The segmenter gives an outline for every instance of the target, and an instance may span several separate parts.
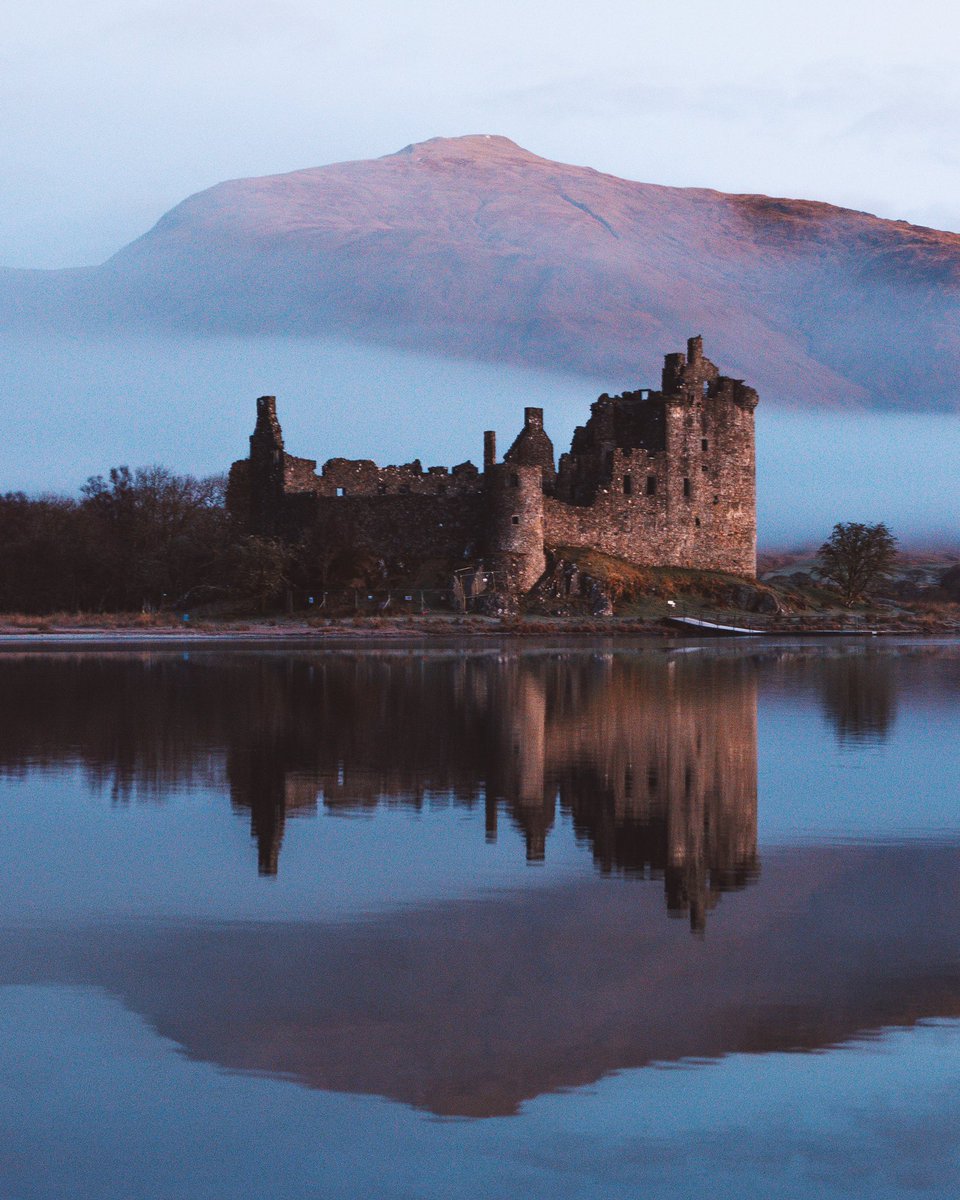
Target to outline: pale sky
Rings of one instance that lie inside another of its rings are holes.
[[[352,5],[296,0],[5,0],[0,9],[0,265],[57,266],[98,262],[139,234],[184,196],[227,178],[271,173],[384,154],[432,136],[484,132],[504,134],[536,153],[651,182],[822,199],[941,228],[960,229],[960,8],[943,0],[813,0],[789,7],[767,0],[592,0],[591,4],[524,0],[369,0]]]

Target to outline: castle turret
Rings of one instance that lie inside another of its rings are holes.
[[[523,465],[505,462],[491,467],[485,472],[486,512],[486,561],[497,577],[497,587],[507,590],[525,592],[535,584],[545,569],[544,539],[544,501],[542,469],[539,465]]]
[[[524,427],[504,456],[504,461],[523,466],[539,466],[542,473],[542,484],[545,490],[550,491],[554,484],[556,472],[553,443],[544,430],[543,421],[543,412],[541,408],[527,407],[524,411]]]
[[[719,374],[718,370],[712,362],[704,356],[702,335],[698,335],[688,339],[686,355],[681,352],[666,355],[662,375],[662,392],[667,399],[684,400],[693,400],[705,394]]]

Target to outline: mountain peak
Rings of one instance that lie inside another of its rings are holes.
[[[409,144],[399,151],[385,157],[389,158],[407,156],[417,159],[469,159],[473,160],[510,158],[534,161],[540,157],[523,148],[506,136],[491,134],[470,134],[453,137],[433,137],[422,142]]]

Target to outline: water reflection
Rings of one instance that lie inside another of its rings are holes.
[[[514,1114],[524,1099],[653,1062],[831,1046],[866,1031],[960,1013],[960,875],[955,841],[808,844],[758,855],[758,708],[780,706],[811,764],[821,758],[824,723],[856,753],[867,756],[917,713],[944,707],[943,729],[955,737],[960,657],[955,648],[910,647],[670,649],[460,651],[78,656],[19,655],[0,658],[0,770],[9,777],[52,776],[68,791],[74,767],[122,806],[148,801],[153,813],[168,794],[205,791],[233,829],[228,803],[253,833],[262,881],[249,869],[243,880],[268,897],[300,863],[283,845],[289,821],[308,813],[370,819],[329,825],[369,833],[349,867],[361,874],[395,850],[383,809],[396,809],[401,821],[444,804],[477,814],[462,827],[482,857],[490,839],[505,842],[543,885],[395,904],[390,896],[361,919],[278,919],[275,910],[229,920],[132,921],[120,904],[112,919],[76,922],[69,911],[29,927],[0,905],[0,982],[104,988],[195,1058],[334,1090],[384,1095],[444,1115]],[[565,828],[581,845],[583,870],[551,873]],[[700,931],[720,896],[751,883],[710,916],[708,936],[694,938],[663,917],[663,901]],[[815,729],[797,719],[812,696]],[[160,870],[152,887],[173,886]]]
[[[648,651],[632,653],[514,652],[273,654],[4,656],[0,700],[0,771],[17,772],[76,761],[97,789],[108,789],[116,800],[161,799],[169,791],[202,784],[228,792],[234,809],[248,814],[261,874],[278,873],[286,820],[322,809],[333,814],[371,813],[381,804],[419,810],[428,802],[484,807],[487,838],[494,841],[504,820],[521,834],[528,863],[544,861],[557,820],[566,816],[601,872],[663,880],[668,911],[686,915],[698,931],[721,893],[747,884],[757,874],[757,679],[801,681],[819,692],[824,713],[842,743],[882,742],[896,719],[898,688],[910,687],[910,670],[928,651],[875,652],[865,647],[811,650],[797,647],[756,653]],[[956,673],[956,657],[940,653],[937,668]]]
[[[746,660],[721,659],[698,663],[662,654],[650,657],[586,656],[492,656],[435,662],[362,657],[307,664],[265,664],[255,673],[259,700],[248,708],[252,715],[271,713],[234,731],[226,757],[230,792],[235,807],[249,809],[261,872],[276,873],[286,817],[324,805],[330,812],[355,813],[388,803],[420,808],[428,795],[443,794],[459,805],[485,804],[487,838],[495,840],[502,815],[522,834],[528,862],[542,862],[559,812],[571,814],[576,832],[602,870],[664,879],[669,910],[689,914],[694,928],[702,929],[706,913],[722,892],[745,884],[756,873],[757,787],[756,665]]]
[[[757,872],[757,664],[740,656],[697,658],[660,651],[639,654],[497,653],[466,655],[339,654],[323,656],[98,658],[24,658],[3,664],[8,702],[0,712],[0,762],[8,770],[77,759],[96,787],[108,787],[116,798],[162,797],[167,790],[204,781],[227,790],[235,810],[248,813],[261,874],[277,874],[287,819],[324,809],[337,815],[371,812],[383,804],[418,810],[431,798],[466,807],[484,806],[487,838],[494,841],[503,821],[521,834],[528,863],[542,863],[559,817],[570,817],[577,837],[602,871],[663,880],[668,909],[702,930],[707,913],[724,891],[744,886]]]
[[[825,713],[832,722],[841,743],[881,742],[889,735],[896,717],[897,705],[894,660],[877,653],[862,653],[826,660],[823,665],[823,701]]]

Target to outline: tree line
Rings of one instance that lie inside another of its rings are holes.
[[[122,466],[88,479],[77,498],[49,495],[30,497],[22,493],[0,494],[0,611],[40,614],[62,611],[115,612],[191,607],[234,602],[265,609],[293,591],[311,592],[364,573],[355,553],[335,544],[320,520],[298,546],[251,535],[227,510],[225,476],[202,478],[176,474],[161,465],[132,470]],[[818,552],[818,573],[846,606],[861,600],[886,576],[896,556],[896,540],[885,525],[838,524]]]
[[[225,504],[225,478],[179,475],[160,465],[134,470],[122,466],[88,480],[77,498],[49,495],[30,497],[22,493],[0,494],[0,611],[39,613],[63,611],[117,612],[178,607],[242,598],[265,605],[283,589],[289,572],[289,552],[280,543],[250,536],[230,517]]]

